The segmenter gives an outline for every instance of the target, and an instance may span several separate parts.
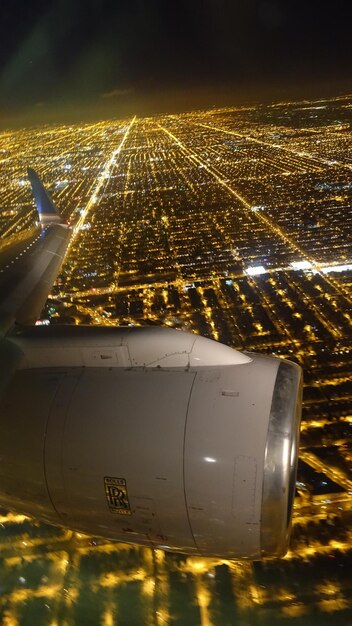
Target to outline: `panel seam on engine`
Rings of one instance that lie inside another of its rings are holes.
[[[193,379],[188,399],[186,413],[184,429],[183,450],[183,482],[184,498],[187,518],[191,535],[193,539],[195,546],[199,552],[201,552],[198,546],[194,536],[190,518],[189,514],[187,498],[186,492],[185,475],[185,459],[186,439],[187,425],[191,399],[195,382],[197,376],[197,372],[196,372]]]

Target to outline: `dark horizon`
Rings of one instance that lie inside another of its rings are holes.
[[[2,127],[51,122],[68,121],[173,112],[219,106],[327,96],[352,90],[350,71],[352,60],[347,3],[342,0],[338,0],[329,9],[311,1],[308,6],[301,1],[280,3],[275,0],[251,0],[245,3],[225,0],[196,0],[192,2],[164,3],[160,0],[152,0],[146,4],[137,0],[125,5],[107,0],[98,3],[88,0],[84,3],[54,0],[48,4],[38,0],[28,3],[20,0],[16,5],[5,3],[1,10],[2,23],[6,26],[0,44],[0,110]]]

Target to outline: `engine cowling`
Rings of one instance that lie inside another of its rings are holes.
[[[302,371],[295,363],[257,354],[244,354],[211,340],[171,329],[153,328],[36,327],[18,333],[9,339],[22,356],[19,368],[0,399],[0,505],[47,521],[87,533],[117,540],[188,553],[239,559],[284,555],[288,544],[294,494],[301,405]]]

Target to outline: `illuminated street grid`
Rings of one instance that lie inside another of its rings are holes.
[[[66,217],[76,224],[74,238],[63,270],[43,315],[53,323],[128,324],[158,324],[187,329],[243,349],[272,353],[298,361],[305,371],[304,406],[297,497],[295,503],[292,548],[284,560],[255,564],[188,558],[113,544],[44,526],[4,511],[0,521],[0,621],[6,625],[119,624],[309,624],[345,624],[352,619],[351,569],[352,565],[352,454],[351,450],[352,278],[352,169],[351,96],[328,100],[203,111],[188,114],[19,131],[0,134],[1,175],[0,233],[18,240],[26,229],[34,227],[35,214],[25,176],[26,166],[37,168]]]

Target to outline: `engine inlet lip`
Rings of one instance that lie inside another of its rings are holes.
[[[287,361],[282,361],[279,366],[275,383],[270,413],[265,453],[262,499],[261,530],[261,556],[282,556],[286,553],[290,536],[298,457],[299,434],[301,415],[302,393],[302,369],[294,363]]]

